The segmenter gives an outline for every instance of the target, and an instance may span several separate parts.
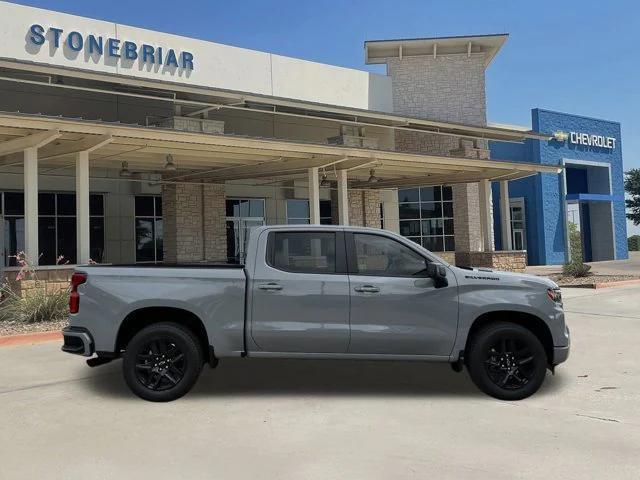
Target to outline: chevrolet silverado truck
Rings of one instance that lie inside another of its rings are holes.
[[[124,380],[135,394],[149,401],[171,401],[190,391],[205,363],[215,368],[219,359],[228,357],[393,360],[450,362],[456,372],[466,367],[473,382],[484,392],[499,399],[516,400],[530,396],[541,387],[547,372],[569,357],[570,336],[565,324],[560,289],[548,279],[522,274],[454,267],[410,240],[385,230],[340,226],[262,226],[251,231],[244,264],[139,265],[78,265],[71,279],[69,327],[65,328],[63,351],[88,357],[87,363],[94,367],[122,356]]]

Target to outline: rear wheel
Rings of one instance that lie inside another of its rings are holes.
[[[466,361],[472,381],[484,392],[496,398],[507,400],[520,400],[528,397],[539,389],[545,378],[547,366],[547,358],[545,350],[540,340],[529,330],[519,325],[506,322],[500,322],[486,326],[475,334],[467,351]]]
[[[192,332],[179,324],[164,322],[151,325],[143,329],[132,338],[126,348],[123,360],[123,371],[126,383],[135,394],[144,399],[151,401],[163,402],[177,399],[187,393],[196,382],[203,364],[203,354],[198,340]]]

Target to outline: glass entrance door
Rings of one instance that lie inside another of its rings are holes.
[[[264,199],[227,199],[226,203],[227,219],[226,217],[227,239],[227,258],[230,263],[244,263],[246,258],[246,250],[251,230],[265,224],[264,211]]]
[[[512,246],[513,250],[526,250],[526,228],[525,224],[524,201],[521,199],[514,199],[510,201],[510,214],[512,237]]]
[[[244,263],[246,258],[246,250],[251,230],[256,227],[264,225],[264,218],[227,218],[227,253],[228,261],[232,263]]]

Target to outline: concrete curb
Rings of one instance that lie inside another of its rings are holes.
[[[634,279],[632,280],[627,280],[612,282],[606,282],[589,284],[577,285],[560,285],[560,288],[577,288],[596,289],[609,288],[622,287],[632,285],[640,285],[640,279]]]
[[[40,332],[24,334],[20,334],[4,336],[0,336],[0,347],[13,346],[29,344],[36,344],[60,340],[62,339],[62,335],[60,331],[50,331],[46,332]]]

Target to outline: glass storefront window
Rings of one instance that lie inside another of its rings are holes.
[[[76,204],[75,193],[55,193],[41,192],[38,196],[38,242],[41,255],[38,261],[40,265],[72,264],[77,261],[76,252]],[[25,249],[24,240],[24,196],[22,192],[1,192],[0,197],[0,214],[4,216],[4,236],[5,262],[6,266],[16,266],[15,255]],[[99,263],[103,261],[104,245],[104,196],[100,194],[91,194],[90,199],[90,253],[91,259]]]
[[[452,188],[448,186],[429,187],[402,189],[398,190],[400,229],[400,234],[434,252],[449,251],[455,250],[453,215]]]
[[[302,199],[292,199],[287,201],[286,205],[286,209],[287,224],[310,224],[310,214],[309,201]],[[327,225],[332,225],[331,201],[329,200],[320,200],[320,224]]]
[[[135,220],[136,250],[136,262],[161,262],[163,259],[163,235],[162,212],[162,200],[161,196],[135,196]]]

